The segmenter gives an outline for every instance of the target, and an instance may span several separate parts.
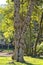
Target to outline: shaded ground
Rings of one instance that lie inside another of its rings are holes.
[[[12,56],[13,54],[13,52],[6,52],[2,51],[4,52],[0,52],[0,56]]]

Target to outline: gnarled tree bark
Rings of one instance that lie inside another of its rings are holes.
[[[20,0],[14,0],[14,7],[15,11],[14,16],[14,21],[15,33],[15,42],[14,40],[15,47],[14,56],[13,56],[16,61],[18,61],[22,62],[23,61],[24,49],[25,45],[24,44],[24,40],[23,36],[25,32],[25,30],[26,30],[28,25],[29,25],[31,18],[31,17],[35,4],[36,1],[34,0],[30,0],[30,7],[29,5],[27,15],[24,21],[22,22],[24,23],[21,22],[20,17],[19,11],[20,9]],[[23,24],[23,25],[22,26],[22,24]]]

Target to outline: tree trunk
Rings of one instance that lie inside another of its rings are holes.
[[[15,14],[14,12],[15,16],[14,18],[16,19],[14,19],[15,23],[14,22],[15,32],[15,47],[14,58],[17,62],[18,61],[22,62],[23,60],[24,51],[23,48],[24,44],[23,46],[24,42],[24,39],[23,41],[21,34],[21,29],[20,25],[21,25],[19,13],[20,7],[20,0],[14,0],[15,8]]]
[[[22,28],[24,28],[22,30],[22,34],[24,34],[26,32],[27,28],[30,24],[31,20],[31,16],[34,9],[34,7],[36,3],[36,1],[34,0],[30,0],[30,5],[28,7],[27,15],[24,20]]]
[[[31,0],[29,9],[26,19],[21,23],[20,17],[19,13],[20,7],[20,0],[14,0],[14,6],[15,12],[14,15],[15,15],[14,19],[15,17],[14,21],[15,33],[15,42],[14,40],[15,47],[14,56],[13,56],[16,61],[18,61],[22,62],[23,60],[24,53],[24,49],[25,45],[24,44],[24,40],[23,36],[25,31],[25,28],[27,28],[27,25],[30,21],[31,19],[31,15],[33,11],[34,5],[34,0]],[[25,24],[23,26],[21,30],[21,24],[24,24],[23,23]],[[27,21],[27,19],[28,19],[28,20]],[[25,25],[26,25],[26,26],[25,27]],[[28,23],[27,23],[27,22],[28,22]]]
[[[29,30],[30,34],[30,38],[29,47],[29,54],[31,57],[31,48],[32,50],[31,45],[31,22],[29,26],[30,32]]]
[[[36,50],[37,48],[37,44],[42,34],[42,25],[43,13],[42,14],[40,24],[39,32],[36,40],[35,46],[34,49],[35,47],[34,52],[34,56],[38,55],[37,54]]]
[[[26,32],[27,28],[30,24],[31,20],[31,16],[34,9],[34,7],[36,4],[36,0],[30,0],[30,5],[28,7],[27,15],[24,20],[22,28],[22,32],[23,36],[25,32]],[[31,43],[31,40],[30,38],[30,42]],[[31,48],[30,51],[31,53]],[[32,45],[30,44],[30,46]],[[30,34],[31,34],[31,33],[30,32]],[[31,35],[30,36],[31,38]]]

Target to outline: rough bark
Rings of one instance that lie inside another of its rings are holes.
[[[15,53],[14,58],[17,62],[18,61],[22,62],[23,60],[24,51],[23,48],[24,44],[23,46],[24,42],[23,38],[22,40],[21,31],[21,24],[19,12],[20,8],[20,0],[14,0],[14,5],[15,3],[14,9],[15,7],[15,14],[14,12],[15,16],[14,18],[16,19],[14,19],[15,23],[14,22],[15,32],[15,43],[14,41],[15,45],[15,50],[14,55]]]
[[[26,28],[27,28],[27,24],[28,26],[31,19],[31,15],[33,11],[35,3],[35,1],[34,0],[30,0],[31,2],[30,1],[30,6],[28,11],[27,16],[23,22],[21,22],[20,17],[19,11],[20,9],[20,0],[14,0],[14,7],[15,11],[14,16],[14,21],[15,33],[15,42],[14,40],[15,47],[14,56],[13,56],[16,61],[18,61],[22,62],[23,61],[24,49],[25,45],[24,44],[24,40],[23,36]]]
[[[30,38],[29,47],[30,48],[29,51],[29,55],[31,55],[31,22],[29,26],[30,32],[29,30],[30,34]]]

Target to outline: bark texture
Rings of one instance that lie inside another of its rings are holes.
[[[23,36],[26,30],[28,25],[29,25],[31,18],[32,13],[34,8],[35,2],[35,0],[30,0],[30,6],[28,6],[28,10],[27,15],[24,21],[22,23],[21,21],[19,12],[20,8],[20,0],[14,0],[14,10],[15,8],[14,17],[14,21],[15,33],[15,37],[14,41],[15,39],[14,43],[15,47],[14,56],[13,56],[16,61],[18,61],[22,62],[23,61],[24,51],[25,46],[24,41],[24,40]]]
[[[15,32],[15,43],[14,41],[15,45],[15,50],[14,55],[15,53],[14,57],[16,61],[18,61],[22,62],[23,60],[24,51],[23,48],[24,44],[23,46],[24,42],[24,41],[21,35],[21,24],[19,12],[20,8],[20,0],[14,0],[14,5],[15,3],[14,9],[15,7],[15,14],[14,12],[15,16],[14,18],[16,18],[14,20],[15,24],[14,22]]]

